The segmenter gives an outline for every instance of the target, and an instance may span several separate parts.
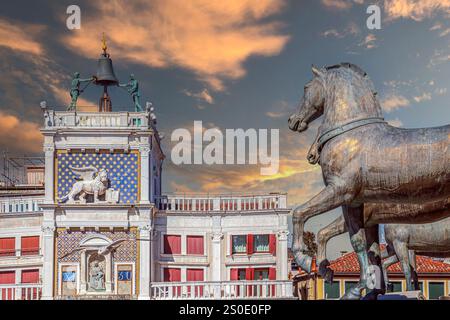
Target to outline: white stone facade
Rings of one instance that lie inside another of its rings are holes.
[[[44,111],[45,125],[41,131],[44,136],[45,183],[38,194],[4,192],[0,198],[0,240],[14,237],[18,254],[11,256],[0,256],[0,272],[14,270],[17,274],[14,284],[0,284],[0,299],[9,298],[19,299],[29,298],[56,299],[60,298],[114,296],[142,299],[183,298],[196,293],[198,298],[238,297],[248,292],[266,297],[290,297],[292,293],[288,276],[287,237],[288,231],[286,194],[230,197],[223,196],[203,197],[198,195],[191,197],[161,196],[161,183],[163,155],[160,145],[160,138],[148,112],[131,113],[125,112],[95,113]],[[73,182],[69,168],[75,164],[80,167],[90,165],[104,166],[110,175],[110,185],[120,190],[120,201],[116,204],[101,200],[97,203],[63,203],[61,196]],[[23,236],[39,236],[39,251],[34,255],[21,256],[20,243]],[[233,252],[232,236],[244,236],[248,239],[247,248],[253,247],[253,239],[258,239],[257,251],[242,253]],[[23,277],[20,273],[23,268],[35,268],[39,270],[39,279],[34,285],[22,283]],[[102,287],[92,291],[91,273],[94,262],[102,271]],[[174,296],[170,286],[193,284],[193,275],[203,283],[192,290],[186,286]],[[179,252],[166,253],[166,235],[179,242]],[[246,283],[239,274],[252,269],[254,279],[248,277]],[[166,268],[173,269],[175,277],[168,283]],[[201,253],[189,253],[193,245],[203,248]],[[245,283],[255,287],[248,289],[239,288]]]

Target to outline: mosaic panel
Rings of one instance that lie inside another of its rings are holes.
[[[80,251],[75,251],[63,258],[61,257],[71,252],[75,249],[79,247],[79,243],[84,239],[90,236],[97,235],[102,235],[114,241],[121,239],[129,239],[132,241],[125,241],[114,251],[113,258],[113,263],[130,262],[136,262],[137,256],[137,233],[136,229],[131,229],[128,231],[117,231],[113,232],[109,231],[102,231],[98,232],[87,230],[85,232],[77,231],[69,231],[65,229],[57,230],[56,247],[57,260],[56,271],[56,275],[59,275],[60,271],[60,262],[69,262],[80,263],[81,259],[81,255]],[[115,282],[115,275],[113,271],[112,276],[112,281]],[[59,283],[57,276],[56,279],[56,286],[58,287]]]
[[[63,258],[59,258],[71,252],[79,247],[79,243],[88,236],[96,235],[100,234],[107,237],[113,241],[124,239],[136,240],[137,233],[134,229],[129,231],[128,233],[124,231],[114,231],[116,232],[106,231],[97,232],[93,231],[85,231],[84,233],[80,231],[74,231],[68,232],[66,229],[57,231],[57,252],[58,262],[80,262],[80,251],[76,251],[69,255]],[[132,262],[136,260],[137,252],[137,241],[124,241],[114,252],[114,262]]]

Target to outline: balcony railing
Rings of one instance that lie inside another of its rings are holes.
[[[0,285],[0,301],[3,300],[38,300],[41,298],[42,284],[9,284],[7,285]]]
[[[96,112],[84,112],[62,111],[45,110],[45,127],[48,128],[52,127],[63,128],[80,127],[103,128],[149,128],[149,124],[151,120],[149,122],[150,113],[146,112],[106,112],[102,113]]]
[[[287,194],[270,194],[268,195],[231,196],[197,196],[175,195],[167,195],[159,197],[156,200],[157,206],[159,210],[171,212],[186,211],[233,211],[237,212],[242,211],[264,211],[278,209],[287,209]]]
[[[188,299],[278,299],[293,299],[293,289],[291,281],[273,280],[261,280],[259,281],[236,281],[214,282],[171,282],[151,283],[151,291],[152,299],[161,300]]]

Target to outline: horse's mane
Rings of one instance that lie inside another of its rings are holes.
[[[327,71],[329,70],[341,68],[346,68],[350,69],[356,73],[362,76],[362,77],[366,77],[367,75],[367,74],[363,69],[356,65],[351,63],[345,62],[342,63],[330,66],[325,67],[325,68]]]
[[[354,64],[346,62],[344,62],[339,64],[323,67],[327,71],[332,71],[334,70],[339,71],[339,69],[347,70],[356,74],[366,83],[371,92],[375,95],[377,95],[374,85],[372,81],[366,72],[360,67]]]

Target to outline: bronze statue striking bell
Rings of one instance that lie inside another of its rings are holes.
[[[98,63],[96,78],[97,77],[95,84],[105,86],[117,85],[119,82],[116,77],[114,73],[112,62],[108,54],[104,54],[99,58]]]

